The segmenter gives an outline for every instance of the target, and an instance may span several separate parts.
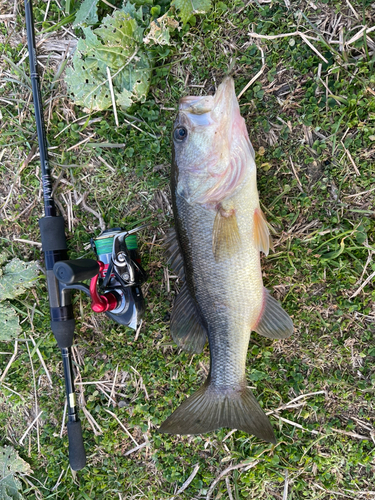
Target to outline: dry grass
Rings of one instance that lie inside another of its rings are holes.
[[[373,110],[362,119],[355,117],[355,106],[372,106],[374,96],[375,9],[366,6],[364,18],[360,2],[275,2],[261,1],[232,5],[222,14],[215,12],[174,42],[178,50],[170,55],[169,74],[156,74],[149,101],[136,110],[135,120],[118,113],[119,128],[109,112],[87,116],[69,100],[60,70],[75,48],[76,35],[70,27],[37,38],[56,202],[67,223],[67,234],[72,257],[88,253],[88,239],[106,225],[136,224],[146,218],[154,224],[139,240],[150,277],[144,289],[148,304],[148,313],[137,335],[92,316],[83,297],[76,296],[75,308],[78,323],[76,352],[77,382],[90,466],[74,479],[67,471],[63,409],[62,368],[48,326],[45,288],[41,283],[16,306],[23,312],[25,339],[2,348],[0,399],[1,423],[6,422],[3,442],[10,442],[33,464],[35,489],[27,495],[31,498],[45,498],[53,491],[57,498],[78,498],[75,480],[89,498],[149,498],[308,499],[374,498],[374,349],[373,340],[375,313],[373,290],[374,267],[374,173]],[[292,314],[297,329],[293,338],[272,344],[255,336],[250,343],[249,376],[267,412],[271,414],[280,439],[276,449],[238,432],[221,431],[200,437],[162,438],[155,432],[161,420],[207,376],[207,349],[201,357],[189,358],[169,344],[168,315],[179,284],[166,268],[159,248],[172,214],[168,181],[170,156],[169,133],[180,94],[211,95],[229,66],[234,74],[241,106],[257,156],[260,194],[267,216],[275,228],[275,252],[262,263],[265,283]],[[0,188],[2,246],[25,259],[39,258],[37,219],[42,216],[40,173],[29,82],[21,2],[0,0],[0,46],[4,48],[0,64],[0,162],[2,181]],[[339,249],[342,241],[346,248],[339,256],[324,260],[323,255]],[[260,9],[271,6],[283,16],[274,19]],[[35,303],[42,314],[34,316],[32,330],[28,314]],[[356,238],[362,225],[367,237],[361,244]],[[348,104],[354,93],[361,94],[354,106]],[[325,102],[318,110],[310,102]],[[6,49],[17,62],[10,64]],[[157,141],[161,151],[150,150]],[[346,85],[335,89],[335,81]],[[310,67],[305,62],[314,55]],[[37,2],[45,10],[46,2]]]

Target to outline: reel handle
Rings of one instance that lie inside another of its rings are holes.
[[[99,273],[99,265],[97,261],[93,259],[77,259],[75,260],[70,260],[60,261],[56,263],[53,268],[53,272],[57,280],[65,284],[70,285],[83,280],[91,279]]]
[[[93,311],[98,313],[101,312],[112,311],[118,307],[118,297],[116,293],[108,292],[103,295],[99,295],[97,288],[97,284],[99,273],[91,279],[89,288],[92,301],[91,308]],[[102,273],[105,268],[104,262],[98,261],[99,272]]]

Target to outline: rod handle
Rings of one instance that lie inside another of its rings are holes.
[[[53,268],[54,275],[59,281],[65,284],[70,285],[83,280],[91,279],[99,273],[99,265],[97,261],[93,259],[78,259],[72,260],[60,261],[56,262]]]
[[[80,419],[76,421],[68,421],[67,426],[69,445],[69,460],[70,466],[72,470],[76,471],[80,470],[84,468],[86,464],[86,456],[83,441],[81,424]]]

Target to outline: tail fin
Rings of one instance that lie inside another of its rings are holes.
[[[166,421],[159,427],[159,432],[174,434],[201,434],[224,427],[241,430],[254,435],[262,440],[276,444],[276,439],[270,422],[251,391],[246,387],[239,390],[228,389],[222,390],[213,386],[206,382],[203,387],[182,403]]]

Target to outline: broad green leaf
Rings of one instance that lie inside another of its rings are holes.
[[[127,2],[122,9],[122,11],[128,14],[134,19],[135,19],[140,23],[138,24],[142,24],[143,20],[143,15],[142,6],[137,9],[135,4],[133,3]]]
[[[211,6],[211,0],[173,0],[172,5],[176,7],[179,11],[179,15],[184,25],[188,22],[191,17],[196,14],[202,14],[206,13],[210,10]]]
[[[74,27],[85,25],[93,25],[99,22],[97,11],[97,5],[100,0],[84,0],[81,5],[76,15],[75,20],[73,26]]]
[[[0,301],[7,299],[12,299],[25,292],[26,289],[32,287],[38,275],[38,268],[36,262],[24,262],[17,258],[15,258],[3,268],[3,274],[0,278]]]
[[[366,232],[362,231],[357,231],[355,237],[356,237],[356,241],[360,244],[364,244],[367,239],[367,235]]]
[[[107,109],[113,105],[110,92],[107,71],[109,67],[116,100],[116,104],[124,109],[128,108],[136,101],[144,102],[150,85],[152,62],[148,54],[142,49],[143,43],[143,28],[137,23],[142,21],[141,12],[132,5],[128,3],[123,10],[118,10],[111,16],[106,16],[100,27],[94,30],[90,28],[82,28],[86,39],[80,39],[73,60],[73,68],[69,68],[66,72],[66,81],[74,97],[76,104],[81,105],[88,111]]]
[[[178,27],[179,23],[173,18],[168,16],[168,13],[162,16],[155,21],[151,21],[150,25],[150,29],[147,35],[143,40],[145,44],[153,43],[159,45],[170,45],[170,32],[174,31]]]
[[[132,93],[125,89],[121,92],[122,93],[116,94],[116,101],[119,105],[125,109],[131,106],[133,103],[131,96],[132,96]]]
[[[0,255],[0,265],[1,265],[7,261],[9,257],[9,254],[6,252],[1,252]],[[0,268],[0,270],[0,276],[2,273]]]
[[[32,473],[30,465],[19,456],[16,450],[10,446],[6,446],[4,447],[0,447],[0,498],[3,500],[20,500],[24,498],[21,492],[22,490],[22,484],[15,474],[28,474]]]
[[[16,312],[12,306],[7,302],[3,302],[5,303],[0,303],[0,341],[10,341],[18,337],[21,332],[21,328],[19,324],[19,318]]]

